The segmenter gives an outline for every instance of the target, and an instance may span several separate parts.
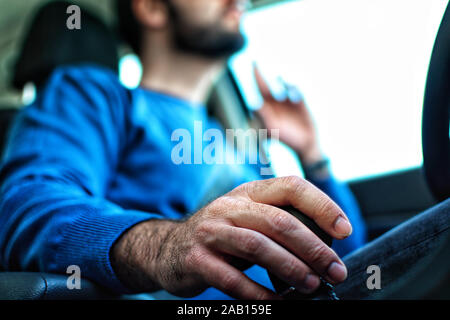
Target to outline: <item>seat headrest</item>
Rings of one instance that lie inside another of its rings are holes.
[[[81,8],[81,29],[68,30],[67,25],[67,20],[70,16],[66,11],[72,3],[64,1],[53,1],[41,7],[36,14],[30,26],[15,66],[13,81],[13,86],[21,90],[27,82],[34,82],[38,87],[44,83],[55,68],[63,65],[83,63],[92,63],[107,67],[117,72],[118,66],[118,42],[114,34],[101,20],[84,8]]]

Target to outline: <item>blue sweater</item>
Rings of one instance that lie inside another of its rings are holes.
[[[15,121],[0,169],[0,264],[7,270],[20,270],[64,273],[69,265],[79,265],[83,276],[119,293],[129,292],[118,279],[110,263],[109,253],[114,242],[128,229],[140,222],[151,219],[180,219],[195,212],[207,201],[217,197],[243,183],[262,178],[254,166],[246,165],[174,164],[170,156],[177,142],[172,141],[172,132],[181,127],[193,133],[194,121],[202,121],[203,131],[209,128],[220,128],[219,124],[208,116],[204,106],[192,105],[178,98],[142,89],[128,90],[123,87],[114,73],[98,67],[85,65],[57,69],[33,104],[23,109]],[[341,256],[362,245],[365,240],[365,228],[357,205],[347,186],[331,179],[324,181],[312,181],[342,207],[354,225],[354,234],[346,240],[335,242],[335,249]],[[255,266],[246,271],[249,276],[271,289],[270,281],[264,269]],[[214,289],[209,289],[197,298],[213,299],[228,297]]]

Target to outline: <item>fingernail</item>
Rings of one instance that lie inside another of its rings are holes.
[[[329,267],[327,271],[328,276],[333,280],[336,282],[343,282],[347,277],[347,271],[346,267],[339,263],[335,262],[333,262]]]
[[[352,228],[351,224],[347,220],[340,216],[336,219],[334,226],[335,231],[340,235],[345,236],[350,236],[352,232]]]

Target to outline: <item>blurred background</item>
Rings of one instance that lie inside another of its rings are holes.
[[[252,65],[256,63],[275,97],[284,99],[283,81],[298,87],[305,99],[316,124],[322,149],[330,160],[332,172],[340,180],[348,183],[363,213],[371,240],[438,203],[448,196],[448,180],[444,173],[449,173],[445,152],[446,137],[430,134],[424,146],[432,147],[424,163],[422,153],[422,132],[432,133],[440,117],[430,116],[428,122],[423,120],[424,99],[435,111],[443,88],[449,88],[439,77],[449,57],[446,44],[449,37],[449,8],[445,32],[439,32],[440,55],[435,55],[430,69],[430,61],[438,31],[449,0],[253,0],[249,11],[243,16],[242,31],[248,41],[245,48],[230,59],[225,73],[215,86],[208,103],[209,112],[220,120],[225,128],[249,128],[257,123],[251,112],[260,108],[262,100],[253,77]],[[31,103],[51,72],[58,66],[84,62],[100,64],[116,71],[124,86],[134,88],[139,85],[142,69],[139,59],[121,39],[116,31],[115,0],[0,0],[0,160],[8,131],[19,109]],[[277,141],[268,141],[268,153],[275,176],[302,175],[302,168],[292,150]],[[442,254],[426,262],[445,269],[446,283],[437,275],[425,274],[424,283],[415,282],[405,289],[408,297],[437,297],[427,291],[436,283],[441,285],[448,297],[448,250],[442,247]],[[81,30],[68,31],[66,9],[71,3],[81,6]],[[446,184],[446,189],[439,196],[424,172],[427,167]],[[20,273],[9,281],[15,290],[10,290],[14,295],[17,283],[23,283],[25,295],[30,292],[27,278]],[[428,100],[425,96],[429,69],[434,71],[434,81],[428,81]],[[436,166],[427,160],[430,156],[443,160]],[[422,131],[422,123],[429,125]],[[89,290],[98,290],[87,284]],[[32,280],[37,275],[28,275]]]
[[[307,100],[317,124],[323,149],[332,160],[333,170],[337,177],[344,180],[357,179],[420,166],[422,162],[421,141],[421,121],[423,97],[428,66],[437,30],[448,0],[339,0],[267,1],[254,1],[256,7],[245,16],[242,28],[247,38],[247,47],[230,61],[230,68],[249,109],[257,109],[261,102],[256,89],[252,73],[252,63],[256,61],[265,76],[270,82],[275,95],[279,95],[282,89],[279,78],[299,87]],[[13,69],[34,14],[39,7],[51,1],[39,0],[1,0],[0,8],[0,107],[21,106],[33,100],[34,87],[12,88]],[[138,85],[141,73],[140,61],[123,46],[119,46],[119,71],[122,82],[131,88]],[[272,160],[279,175],[301,174],[299,166],[284,146],[273,145]],[[113,27],[116,20],[111,0],[88,1],[84,0],[72,1],[98,16],[108,27]]]
[[[242,30],[247,39],[246,47],[230,59],[228,72],[216,86],[209,103],[211,113],[219,118],[226,128],[247,128],[252,119],[251,111],[258,109],[262,103],[252,74],[252,64],[256,62],[276,97],[283,98],[281,79],[299,88],[304,96],[316,123],[323,151],[330,158],[332,170],[338,179],[350,183],[375,236],[427,208],[435,203],[422,174],[422,112],[428,69],[435,40],[448,0],[253,0],[251,9],[243,18]],[[138,86],[142,72],[139,60],[115,33],[116,20],[113,0],[70,0],[82,8],[82,31],[69,31],[64,24],[68,16],[63,10],[45,16],[39,28],[30,29],[39,9],[45,4],[58,2],[46,0],[0,0],[0,112],[0,148],[5,130],[16,110],[33,101],[36,93],[36,74],[48,72],[57,65],[83,60],[81,53],[94,57],[96,61],[116,70],[123,84],[131,89]],[[290,149],[278,142],[269,142],[268,148],[272,166],[277,176],[297,174],[302,175],[301,167]]]
[[[13,76],[13,70],[21,49],[27,32],[38,9],[45,4],[51,2],[47,0],[2,0],[0,3],[0,106],[10,106],[12,105],[21,106],[22,102],[22,94],[21,90],[11,88],[11,83]],[[115,20],[113,7],[110,0],[100,0],[96,1],[82,0],[76,0],[71,2],[82,5],[84,7],[88,8],[102,19],[107,25],[112,25]]]

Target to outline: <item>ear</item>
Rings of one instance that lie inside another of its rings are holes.
[[[142,26],[152,29],[160,29],[165,28],[168,22],[168,14],[167,5],[161,0],[132,0],[132,9],[135,16]]]

